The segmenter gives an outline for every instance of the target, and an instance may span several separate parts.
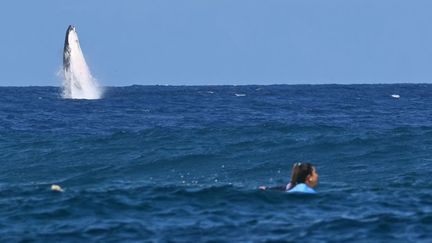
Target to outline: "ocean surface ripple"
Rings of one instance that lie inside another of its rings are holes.
[[[28,241],[33,242],[61,241],[110,242],[128,241],[185,242],[199,241],[250,242],[274,241],[313,242],[429,242],[432,238],[432,182],[428,179],[432,171],[432,84],[371,85],[292,85],[246,86],[136,86],[107,88],[103,100],[70,100],[62,98],[58,87],[0,87],[0,242]],[[281,185],[288,182],[292,162],[305,161],[315,163],[320,177],[317,195],[294,195],[278,192],[256,190],[259,185]],[[65,190],[62,194],[50,191],[51,184],[60,184]]]

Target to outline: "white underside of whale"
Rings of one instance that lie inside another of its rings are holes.
[[[74,28],[69,33],[67,37],[69,46],[65,47],[64,57],[68,60],[68,65],[64,63],[63,72],[64,79],[63,84],[63,97],[70,99],[98,99],[102,97],[102,90],[97,81],[91,74],[90,70],[86,62],[79,43],[78,36]]]

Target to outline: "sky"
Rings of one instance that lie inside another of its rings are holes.
[[[150,85],[182,85],[309,84],[338,83],[342,84],[363,83],[432,83],[432,0],[215,0],[40,0],[0,1],[0,86],[61,86],[61,80],[57,74],[61,69],[65,33],[69,23],[76,26],[83,52],[93,74],[103,86]]]

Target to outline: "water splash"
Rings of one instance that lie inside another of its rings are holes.
[[[69,26],[66,35],[64,47],[63,62],[63,98],[72,99],[99,99],[102,97],[103,91],[96,79],[92,76],[89,68],[86,62],[79,43],[78,35],[74,26]]]

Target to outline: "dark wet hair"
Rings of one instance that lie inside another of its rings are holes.
[[[310,163],[294,163],[292,170],[290,185],[288,189],[289,190],[296,186],[297,184],[306,182],[306,178],[310,175],[311,175],[314,169],[314,166]]]

